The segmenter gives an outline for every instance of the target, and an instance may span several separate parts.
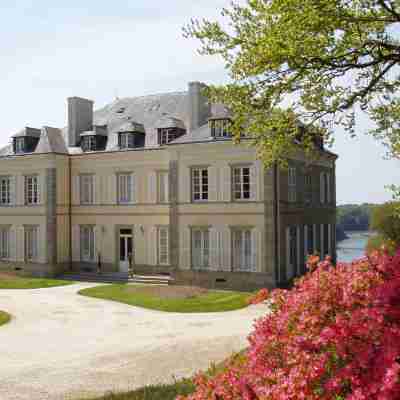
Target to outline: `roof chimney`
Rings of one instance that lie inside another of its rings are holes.
[[[87,131],[92,130],[93,124],[93,101],[87,99],[76,97],[69,97],[68,100],[68,142],[69,146],[78,146],[80,141],[80,133]]]
[[[189,101],[189,131],[192,131],[207,123],[209,117],[211,112],[211,106],[207,98],[203,95],[202,90],[207,87],[204,83],[198,82],[189,82],[189,88],[188,93]]]

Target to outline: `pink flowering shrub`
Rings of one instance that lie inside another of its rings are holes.
[[[292,399],[375,400],[391,400],[400,399],[400,250],[393,256],[378,252],[350,264],[339,263],[335,268],[329,259],[319,262],[315,257],[309,258],[309,272],[297,281],[292,290],[274,290],[270,296],[274,311],[256,322],[254,331],[249,338],[250,345],[241,362],[232,363],[214,377],[200,375],[195,378],[197,388],[195,393],[187,397],[188,400],[287,400]]]
[[[269,296],[269,294],[268,289],[264,288],[262,289],[260,289],[257,293],[252,296],[250,296],[247,302],[249,303],[247,304],[257,304],[261,303],[266,300]]]

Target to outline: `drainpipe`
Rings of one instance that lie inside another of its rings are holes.
[[[71,161],[71,157],[72,156],[68,155],[68,159],[69,177],[69,208],[68,206],[69,212],[69,237],[70,235],[69,251],[70,271],[74,270],[73,269],[72,260],[72,207],[72,174]]]

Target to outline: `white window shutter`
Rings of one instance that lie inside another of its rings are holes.
[[[225,227],[222,231],[222,257],[221,255],[222,261],[222,269],[225,271],[231,271],[232,269],[232,258],[231,260],[232,249],[231,230],[229,227]]]
[[[10,179],[10,199],[11,205],[16,205],[16,178],[15,176],[11,176]]]
[[[320,174],[320,203],[323,204],[325,203],[325,195],[324,178],[324,174],[322,171]]]
[[[37,177],[38,198],[38,204],[44,204],[45,202],[45,186],[43,176],[39,174]]]
[[[180,169],[179,174],[179,197],[181,202],[185,203],[189,203],[191,200],[192,183],[191,180],[191,171],[189,167],[185,166],[184,166]]]
[[[220,266],[219,264],[218,243],[218,232],[216,228],[211,226],[210,231],[210,264],[211,270],[218,270]]]
[[[220,200],[227,202],[231,201],[232,193],[231,185],[232,181],[231,174],[231,167],[228,165],[226,165],[221,168],[221,189],[222,199]]]
[[[10,247],[10,260],[13,261],[17,261],[17,241],[16,228],[14,225],[10,227],[10,235],[9,239],[10,243],[9,249]]]
[[[186,270],[190,269],[191,267],[191,231],[189,227],[187,226],[183,226],[180,230],[180,244],[179,248],[180,253],[179,257],[180,261],[180,268]]]
[[[24,205],[25,203],[25,177],[21,175],[17,176],[16,177],[16,204],[19,205]]]
[[[92,204],[100,204],[101,200],[101,199],[98,192],[99,187],[98,180],[99,177],[95,174],[92,177],[92,181],[93,199]]]
[[[148,202],[151,203],[156,203],[157,201],[157,176],[155,171],[151,171],[148,176]]]
[[[261,262],[262,258],[261,251],[262,248],[261,243],[261,232],[259,229],[255,228],[251,230],[251,236],[252,258],[252,265],[251,272],[261,272]]]
[[[94,239],[95,259],[96,263],[98,260],[98,254],[100,253],[102,258],[103,258],[102,249],[103,251],[102,230],[102,226],[100,225],[95,225],[93,231],[94,229]]]
[[[45,226],[39,225],[41,226],[37,226],[37,257],[39,262],[44,263],[48,262],[47,251],[47,245],[46,230]]]
[[[72,245],[71,243],[72,249],[72,261],[76,262],[80,262],[80,247],[81,239],[80,230],[80,226],[78,225],[73,225],[72,228]]]
[[[135,203],[137,202],[137,198],[136,181],[136,176],[135,174],[131,174],[130,178],[131,188],[131,203]]]
[[[208,196],[209,201],[216,201],[218,200],[217,187],[217,168],[214,166],[208,168],[208,184],[209,182],[208,191]]]
[[[76,205],[80,204],[80,176],[78,175],[74,176],[73,175],[72,182],[73,185],[72,190],[72,204]]]
[[[250,196],[251,200],[256,201],[258,201],[258,168],[257,163],[253,163],[251,167],[250,168]]]

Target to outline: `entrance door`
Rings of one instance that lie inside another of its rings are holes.
[[[120,247],[120,272],[128,272],[129,268],[129,255],[133,255],[131,256],[134,257],[133,250],[133,238],[132,229],[120,229],[119,239]]]

